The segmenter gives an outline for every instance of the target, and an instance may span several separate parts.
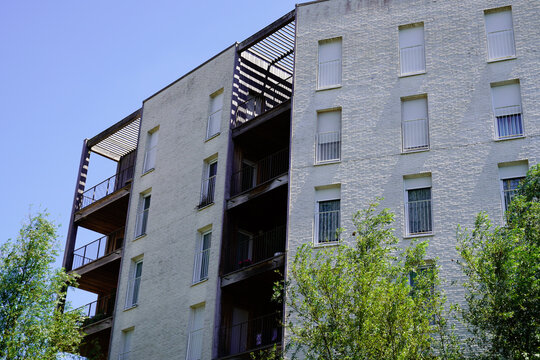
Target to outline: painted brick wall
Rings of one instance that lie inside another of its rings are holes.
[[[235,50],[234,45],[144,102],[139,145],[129,214],[126,244],[122,265],[110,358],[117,359],[122,341],[121,330],[134,327],[132,349],[136,359],[161,359],[184,358],[186,353],[191,306],[205,303],[205,329],[203,337],[203,359],[211,359],[214,326],[214,319],[222,225],[226,162],[229,137],[229,118]],[[213,230],[208,281],[192,286],[195,247],[199,229],[210,226]],[[214,205],[198,210],[204,159],[217,154],[218,166]],[[129,310],[124,310],[131,259],[144,256],[138,306]],[[210,95],[222,88],[224,92],[220,135],[205,142],[207,121],[210,109]],[[151,201],[146,236],[134,239],[136,215],[140,193],[151,190]],[[159,134],[155,170],[142,175],[143,161],[148,131],[158,127]]]
[[[449,285],[454,280],[460,281],[460,271],[452,260],[456,258],[456,225],[471,227],[478,211],[486,211],[495,223],[502,222],[502,210],[498,163],[527,160],[530,166],[539,162],[540,148],[539,56],[537,43],[540,36],[540,1],[461,0],[434,1],[428,0],[376,1],[331,0],[297,6],[297,32],[294,100],[293,104],[288,243],[288,261],[293,260],[295,250],[299,245],[313,241],[315,187],[331,184],[341,184],[342,225],[346,236],[352,232],[351,215],[378,197],[385,197],[381,207],[388,207],[396,213],[396,235],[402,238],[405,232],[403,175],[432,173],[432,189],[434,234],[430,238],[429,258],[438,258],[449,299],[454,302],[463,301],[463,288]],[[490,83],[520,79],[525,138],[502,141],[494,141],[495,125],[492,108]],[[423,152],[401,154],[401,97],[427,93],[431,150]],[[517,59],[487,63],[484,10],[512,5]],[[315,136],[317,129],[317,110],[342,107],[342,158],[340,163],[314,166]],[[398,26],[424,22],[426,74],[400,78],[399,63]],[[342,36],[342,87],[316,91],[318,41]],[[412,240],[402,239],[405,245]]]

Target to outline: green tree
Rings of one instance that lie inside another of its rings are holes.
[[[486,214],[482,213],[477,216],[474,229],[470,232],[466,230],[458,230],[458,250],[462,259],[460,263],[466,278],[466,306],[462,311],[463,319],[473,337],[470,340],[472,352],[477,358],[496,359],[540,359],[540,169],[540,165],[530,168],[518,191],[518,195],[512,202],[507,213],[507,226],[497,227],[492,225]]]
[[[57,234],[57,226],[47,219],[47,214],[40,213],[31,217],[21,228],[16,242],[9,240],[0,248],[0,359],[19,360],[41,360],[56,359],[60,352],[77,353],[79,344],[83,335],[79,328],[82,318],[78,312],[61,312],[58,307],[65,301],[64,287],[77,285],[75,277],[65,273],[64,269],[54,270],[53,266],[57,252],[55,245]]]
[[[407,247],[399,247],[393,230],[394,214],[385,209],[376,214],[377,203],[354,215],[353,220],[356,229],[350,246],[344,240],[333,246],[318,248],[305,244],[298,248],[294,259],[289,266],[287,284],[276,284],[275,298],[281,298],[284,294],[287,310],[285,325],[288,338],[285,351],[293,358],[298,356],[305,359],[346,360],[379,359],[415,359],[458,358],[459,352],[448,322],[443,318],[445,297],[439,289],[438,268],[435,263],[430,263],[425,260],[426,249],[429,244],[425,241],[414,243]],[[273,351],[266,358],[278,358]],[[411,275],[415,281],[411,287]]]

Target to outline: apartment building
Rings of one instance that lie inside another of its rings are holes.
[[[248,359],[251,351],[282,343],[286,336],[280,326],[284,308],[270,301],[273,283],[287,276],[287,265],[300,244],[310,243],[317,248],[337,244],[336,228],[352,229],[352,214],[382,196],[382,205],[396,212],[396,235],[406,244],[419,238],[429,238],[428,256],[440,265],[450,301],[463,301],[463,288],[449,285],[461,275],[456,265],[455,234],[457,223],[470,227],[477,212],[486,211],[494,221],[504,222],[504,212],[527,168],[539,161],[540,110],[537,41],[540,37],[540,3],[525,0],[407,1],[324,0],[297,5],[295,9],[247,39],[228,48],[146,100],[141,109],[84,143],[64,261],[65,268],[81,274],[80,287],[98,294],[98,300],[87,307],[86,341],[81,350],[86,355],[99,343],[103,359]],[[84,186],[92,152],[117,162],[117,174],[94,187]],[[77,227],[92,229],[104,236],[88,244],[77,243]]]

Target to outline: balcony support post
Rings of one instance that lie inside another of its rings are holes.
[[[85,188],[90,157],[90,151],[87,144],[88,140],[86,138],[83,143],[78,174],[75,189],[72,209],[64,253],[63,266],[67,271],[72,270],[73,258],[73,253],[75,246],[78,225],[77,227],[74,220],[76,210],[77,212]]]

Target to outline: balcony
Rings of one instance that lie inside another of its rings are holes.
[[[239,236],[237,244],[227,249],[226,258],[224,262],[224,273],[226,274],[251,267],[283,254],[285,250],[286,234],[286,227],[283,225],[255,236],[246,236],[248,235]]]
[[[250,352],[266,348],[274,344],[280,343],[282,339],[282,314],[278,312],[247,321],[238,323],[231,326],[220,328],[219,335],[219,344],[218,357],[222,358],[234,355],[247,354]]]
[[[122,247],[124,228],[122,228],[108,235],[102,237],[73,251],[73,261],[72,270],[80,268],[99,259],[106,257]]]
[[[85,334],[90,335],[111,327],[115,301],[115,294],[113,293],[106,296],[100,297],[96,300],[75,310],[80,310],[85,317],[86,317],[82,324]]]
[[[260,185],[271,181],[285,174],[287,174],[289,165],[289,154],[288,149],[283,149],[254,163],[243,162],[242,169],[234,173],[231,180],[231,197],[248,191]]]
[[[202,181],[201,190],[200,201],[198,207],[199,209],[207,206],[214,203],[214,199],[216,180],[216,175],[214,175]]]
[[[265,113],[291,99],[292,77],[288,77],[288,78],[273,82],[269,81],[264,85],[260,92],[249,96],[248,99],[238,105],[236,112],[236,116],[233,123],[233,129]]]
[[[117,191],[125,186],[130,182],[133,177],[133,173],[134,167],[132,166],[125,169],[98,184],[87,190],[85,190],[79,199],[78,208],[79,210],[84,208],[96,202]]]

